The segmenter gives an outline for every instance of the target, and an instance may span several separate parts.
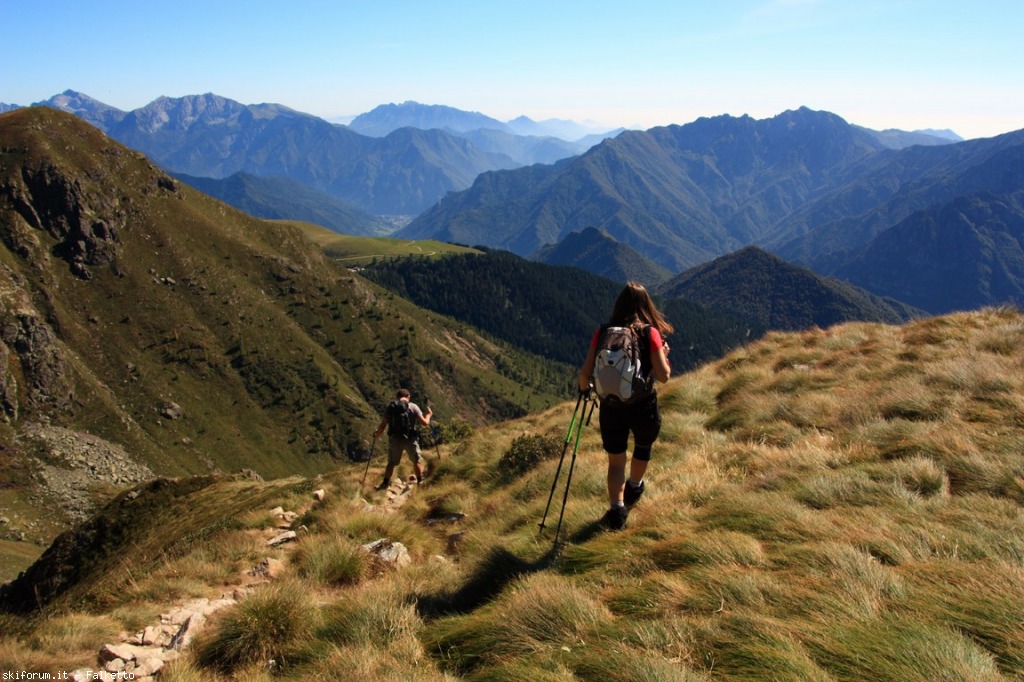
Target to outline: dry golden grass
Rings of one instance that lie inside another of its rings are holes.
[[[357,499],[362,466],[344,467],[326,481],[333,494],[302,518],[311,533],[301,539],[290,578],[308,594],[303,619],[313,626],[286,650],[288,663],[272,679],[317,680],[749,680],[1010,680],[1024,678],[1024,360],[1024,317],[1013,309],[992,309],[914,322],[901,327],[859,323],[768,337],[662,387],[663,428],[647,476],[648,487],[623,533],[606,533],[596,523],[606,506],[605,461],[595,420],[582,431],[559,542],[553,536],[573,455],[533,461],[511,480],[502,469],[502,458],[524,435],[565,440],[574,402],[475,433],[433,462],[430,481],[396,514],[366,510]],[[208,539],[157,571],[108,622],[139,623],[158,601],[221,585],[263,551],[245,539],[267,522],[254,510],[233,529]],[[341,549],[385,537],[407,544],[415,562],[406,570],[342,580],[324,578]],[[209,667],[197,649],[166,673],[172,682],[270,679],[267,670],[245,657]],[[51,631],[30,620],[18,635],[0,641],[0,660],[53,666]],[[96,633],[73,641],[87,649]],[[247,634],[236,618],[232,638]]]

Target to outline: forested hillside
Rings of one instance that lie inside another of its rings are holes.
[[[366,276],[420,306],[471,324],[507,342],[551,359],[576,365],[583,361],[587,343],[596,328],[607,320],[615,299],[623,285],[575,268],[553,266],[532,262],[505,251],[490,251],[482,255],[457,255],[437,259],[415,258],[380,263],[366,270]],[[672,340],[674,371],[682,371],[722,355],[730,349],[761,333],[760,327],[739,318],[712,312],[700,306],[680,300],[664,301],[663,310],[677,330]]]

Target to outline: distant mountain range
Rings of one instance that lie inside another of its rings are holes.
[[[889,129],[881,131],[875,131],[865,128],[861,128],[874,136],[885,146],[894,149],[900,149],[914,145],[933,146],[955,142],[961,142],[965,139],[950,130],[936,130],[932,129],[913,131],[909,132],[896,129]]]
[[[563,138],[515,135],[542,125],[522,118],[504,123],[477,113],[410,102],[379,107],[344,127],[277,105],[244,105],[213,95],[160,99],[134,112],[123,112],[70,90],[42,104],[71,111],[178,174],[221,180],[242,173],[226,185],[206,184],[207,190],[255,214],[318,221],[356,234],[376,234],[413,219],[396,236],[479,244],[575,265],[615,278],[634,277],[651,283],[754,244],[788,261],[938,314],[964,306],[1018,301],[1023,277],[1014,253],[1024,177],[1021,160],[1023,130],[987,139],[960,141],[952,131],[874,131],[850,124],[834,114],[801,108],[767,119],[721,116],[643,131],[626,131],[578,154]],[[593,226],[600,241],[582,244],[576,236]],[[962,279],[943,279],[953,293],[927,283],[953,272]],[[975,244],[967,253],[948,247],[955,237]],[[922,242],[922,224],[947,237]],[[929,267],[921,267],[920,247],[930,242]],[[879,267],[883,261],[901,273],[891,278]],[[961,220],[952,206],[974,207]],[[355,133],[356,127],[384,134],[381,138]],[[296,181],[323,194],[300,192]],[[370,216],[405,216],[377,223]],[[1005,246],[987,248],[992,238]]]
[[[919,211],[934,212],[962,198],[994,207],[990,222],[970,223],[975,240],[987,229],[1009,236],[1020,217],[1021,194],[1024,190],[1024,131],[956,143],[931,136],[931,144],[898,148],[900,136],[852,126],[836,115],[804,108],[764,120],[729,116],[701,119],[686,125],[625,132],[576,157],[551,165],[483,173],[468,190],[449,195],[395,236],[438,239],[503,248],[526,256],[591,226],[675,273],[754,244],[824,275],[840,276],[878,295],[896,297],[937,314],[963,305],[950,299],[907,298],[887,285],[885,272],[871,271],[874,241],[889,229],[901,227],[886,238],[895,242],[912,234],[903,222]],[[1013,257],[997,262],[1003,249],[974,249],[977,262],[956,264],[968,255],[938,241],[934,253],[934,271],[973,273],[978,277],[949,285],[977,293],[970,299],[983,305],[1021,300],[1015,282],[1024,278]],[[888,241],[889,254],[901,253],[905,261],[893,265],[909,281],[902,291],[929,287],[915,278],[915,242],[894,251]],[[985,279],[1002,271],[1014,271],[996,284]]]
[[[505,123],[478,112],[469,112],[443,105],[429,105],[409,101],[399,104],[385,104],[357,116],[347,125],[362,134],[381,138],[402,127],[412,127],[422,129],[441,129],[459,135],[485,130],[502,132],[514,136],[554,138],[567,142],[583,142],[586,146],[577,153],[607,137],[612,137],[622,132],[623,128],[611,129],[584,125],[571,120],[553,119],[537,122],[523,115]]]
[[[176,98],[162,97],[141,108],[126,113],[81,93],[70,90],[35,104],[60,109],[85,119],[115,139],[146,154],[170,172],[196,177],[225,178],[239,172],[266,178],[288,178],[307,185],[372,214],[415,216],[451,191],[467,188],[480,172],[550,162],[581,153],[595,140],[567,141],[552,137],[522,136],[508,131],[471,129],[457,125],[458,135],[420,119],[419,124],[394,127],[385,136],[369,136],[277,104],[245,105],[210,93]],[[435,107],[416,106],[417,111],[435,111]],[[414,104],[396,105],[405,112]],[[438,106],[449,113],[458,111]],[[461,111],[462,118],[473,116]]]
[[[847,173],[856,174],[859,164],[890,150],[873,132],[852,126],[833,114],[802,109],[764,120],[728,116],[700,119],[690,124],[626,132],[595,147],[583,155],[552,166],[482,174],[470,189],[449,196],[419,217],[401,235],[412,237],[438,237],[505,248],[524,255],[588,226],[596,226],[676,273],[767,237],[773,229],[786,228],[790,214],[829,192]]]

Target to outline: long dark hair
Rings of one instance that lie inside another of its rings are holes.
[[[675,329],[664,317],[657,308],[651,296],[644,286],[634,281],[629,281],[617,298],[608,325],[617,326],[653,325],[664,336],[671,334]]]

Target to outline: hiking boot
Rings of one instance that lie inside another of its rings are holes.
[[[644,492],[645,488],[644,480],[635,486],[627,479],[624,489],[623,499],[626,506],[631,507],[638,502]]]
[[[380,491],[386,490],[390,486],[390,482],[386,480],[380,483],[375,489],[375,490]]]
[[[609,509],[602,518],[600,522],[601,525],[611,531],[622,531],[626,526],[628,514],[628,510],[624,507],[620,507],[616,506]]]

